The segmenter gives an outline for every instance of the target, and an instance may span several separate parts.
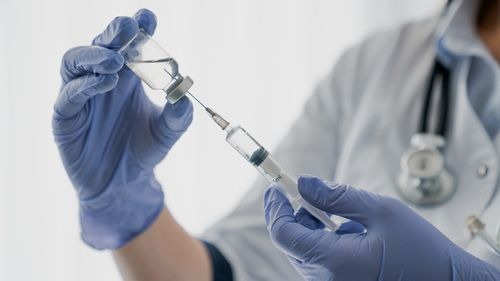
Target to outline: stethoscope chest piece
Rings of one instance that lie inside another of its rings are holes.
[[[424,133],[418,133],[413,136],[411,140],[411,148],[404,153],[401,158],[401,172],[398,178],[398,187],[402,197],[411,203],[418,205],[427,206],[436,205],[449,199],[453,194],[455,190],[455,185],[452,177],[445,167],[445,162],[442,150],[445,145],[445,141],[443,137],[439,135]]]

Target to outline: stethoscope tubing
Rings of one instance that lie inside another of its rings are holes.
[[[419,133],[430,133],[439,135],[446,139],[446,137],[449,115],[450,86],[450,71],[436,58],[432,69],[429,83],[427,88],[423,106],[422,108],[421,117],[419,125]],[[441,78],[441,96],[439,101],[438,122],[436,129],[436,132],[431,132],[429,121],[431,113],[432,102],[435,88],[435,84],[438,77]]]

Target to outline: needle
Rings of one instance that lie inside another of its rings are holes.
[[[197,98],[191,93],[189,91],[185,92],[188,94],[195,100],[204,108],[207,109],[207,106],[206,106]]]
[[[206,106],[198,99],[191,93],[188,90],[186,93],[199,103],[211,117],[213,121],[223,129],[225,129],[229,126],[229,122],[227,121],[221,116],[210,108]]]

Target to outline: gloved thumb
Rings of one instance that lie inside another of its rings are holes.
[[[178,101],[174,104],[168,103],[165,106],[163,110],[163,120],[166,125],[168,129],[177,132],[181,131],[183,132],[187,130],[192,121],[193,117],[193,106],[191,101],[187,97],[183,97]]]
[[[157,139],[162,148],[170,149],[180,137],[187,129],[191,123],[193,118],[193,106],[191,102],[187,97],[183,97],[174,104],[168,103],[165,106],[161,114],[154,124],[155,128],[154,129],[157,133]]]
[[[380,197],[368,192],[354,188],[348,185],[338,184],[330,186],[320,179],[315,177],[303,176],[298,179],[298,186],[301,196],[312,205],[331,214],[341,216],[360,223],[366,227],[370,225],[371,218],[373,213],[373,206],[377,206]]]

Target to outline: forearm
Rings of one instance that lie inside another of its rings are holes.
[[[211,267],[211,262],[205,246],[199,241],[188,234],[175,220],[166,207],[150,228],[123,247],[113,252],[114,258],[125,281],[126,280],[147,280],[151,281],[160,280],[179,280],[202,281],[210,281],[212,276]]]

